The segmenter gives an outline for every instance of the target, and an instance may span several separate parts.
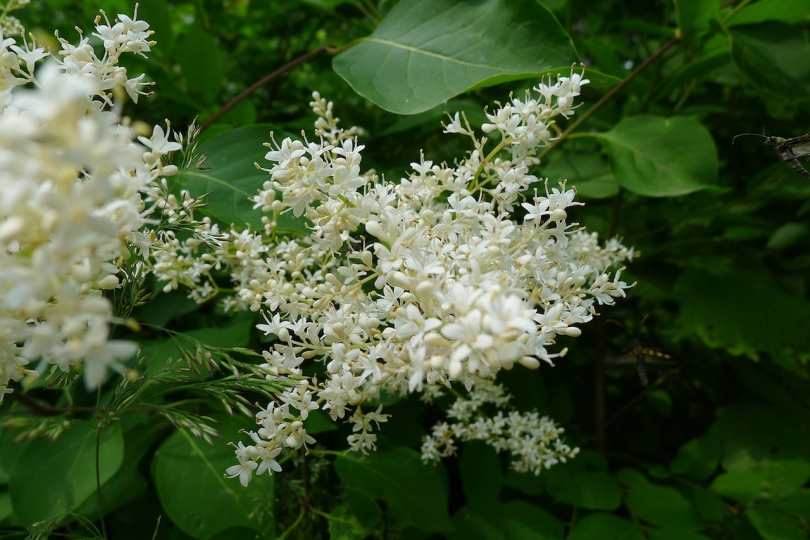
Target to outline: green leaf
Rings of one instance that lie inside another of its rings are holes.
[[[350,490],[346,496],[346,502],[352,513],[363,526],[366,530],[372,530],[380,523],[382,514],[379,507],[373,498],[360,491],[354,490]]]
[[[30,440],[14,445],[10,437],[4,438],[2,451],[4,467],[9,472],[9,490],[17,518],[29,528],[38,522],[54,519],[59,522],[75,511],[96,492],[96,430],[88,423],[76,420],[61,437],[54,442],[43,439]],[[124,458],[124,442],[120,424],[114,424],[102,430],[99,445],[99,469],[102,488],[120,468]],[[13,459],[13,465],[6,460]]]
[[[482,442],[474,442],[464,444],[459,463],[462,485],[468,502],[496,499],[500,491],[503,480],[503,474],[498,456],[492,447]]]
[[[800,523],[795,519],[762,506],[753,506],[746,509],[746,514],[752,524],[757,530],[764,540],[802,540],[808,538],[803,532]]]
[[[568,73],[577,56],[570,38],[547,9],[534,0],[480,0],[476,2],[461,0],[414,0],[397,4],[385,18],[372,35],[335,57],[332,66],[358,93],[384,109],[400,114],[413,114],[427,110],[469,89],[527,78],[538,78],[546,74]]]
[[[694,485],[692,488],[692,501],[698,513],[703,520],[711,522],[719,522],[724,518],[726,509],[723,500],[714,492],[699,485]]]
[[[171,358],[176,360],[180,358],[181,349],[187,351],[194,351],[199,343],[212,347],[221,347],[227,349],[247,346],[255,321],[252,316],[245,318],[241,317],[228,326],[220,327],[199,328],[182,333],[174,333],[168,338],[160,341],[146,342],[142,344],[141,352],[146,360],[146,371],[159,370],[164,368],[168,359]]]
[[[447,532],[452,528],[448,512],[447,485],[440,466],[423,464],[419,453],[406,448],[399,447],[388,451],[377,451],[365,456],[358,452],[350,452],[338,458],[335,462],[335,469],[340,478],[350,487],[366,493],[376,499],[382,499],[387,503],[392,514],[396,519],[428,532]]]
[[[699,34],[699,31],[708,29],[710,20],[719,17],[720,5],[719,0],[675,0],[676,16],[678,26],[685,38],[692,38]]]
[[[803,413],[790,406],[779,407],[763,402],[746,399],[727,405],[716,412],[717,420],[711,429],[722,439],[724,448],[722,464],[727,471],[746,470],[761,463],[779,459],[804,459],[810,446],[810,419]]]
[[[722,448],[720,439],[712,434],[706,434],[681,446],[675,459],[670,467],[673,473],[687,476],[694,480],[701,481],[710,477],[716,469],[721,457]]]
[[[563,540],[565,525],[548,512],[539,507],[524,501],[516,501],[505,503],[493,500],[482,504],[471,504],[462,508],[454,515],[453,522],[456,530],[447,537],[452,540]]]
[[[185,78],[190,93],[200,97],[206,103],[213,103],[219,95],[225,79],[225,63],[227,56],[219,47],[211,36],[197,24],[193,24],[188,29],[186,33],[179,41],[176,53],[182,73]]]
[[[143,306],[138,308],[134,316],[138,322],[149,324],[163,328],[173,319],[200,309],[200,305],[196,302],[188,297],[187,291],[176,290],[168,293],[159,293]]]
[[[551,183],[556,184],[558,180],[567,180],[568,185],[573,185],[577,191],[577,195],[586,198],[597,199],[611,197],[619,193],[619,184],[611,172],[608,164],[601,156],[594,153],[565,154],[546,165],[542,168],[542,174],[550,179]]]
[[[810,489],[804,488],[796,491],[784,497],[775,499],[771,501],[772,506],[781,511],[800,518],[810,519]]]
[[[623,486],[627,487],[631,487],[648,484],[648,481],[644,474],[635,469],[629,468],[623,468],[616,472],[615,477],[618,482]]]
[[[715,183],[718,165],[714,143],[709,133],[698,121],[688,117],[675,117],[667,118],[643,115],[623,119],[611,131],[595,135],[611,158],[611,165],[614,176],[623,187],[632,192],[649,197],[669,197],[683,195],[706,188]]]
[[[713,274],[690,266],[680,277],[675,286],[674,297],[679,301],[681,308],[679,321],[683,335],[695,335],[712,347],[727,347],[732,354],[744,354],[756,359],[758,351],[770,352],[777,361],[782,356],[791,358],[790,350],[810,350],[810,334],[806,330],[806,321],[810,320],[810,306],[805,303],[797,302],[795,296],[782,291],[780,286],[765,270],[736,268],[731,272],[721,275]],[[758,306],[755,311],[750,306]]]
[[[767,243],[767,249],[778,250],[793,246],[807,244],[807,238],[810,228],[807,224],[801,223],[784,223],[773,232]]]
[[[227,226],[233,224],[239,228],[249,225],[254,231],[263,229],[262,217],[269,216],[258,209],[253,209],[254,202],[250,200],[270,177],[267,172],[257,169],[254,163],[266,166],[270,165],[264,158],[269,149],[263,144],[270,140],[270,125],[255,125],[229,131],[213,138],[200,146],[199,151],[207,156],[206,165],[211,169],[186,171],[179,178],[180,187],[188,190],[194,197],[209,193],[208,204],[201,212]],[[304,235],[307,231],[303,220],[293,218],[291,214],[283,214],[278,221],[277,231],[285,232],[293,232]]]
[[[608,465],[604,455],[594,451],[584,450],[579,453],[575,459],[569,460],[564,463],[559,463],[544,472],[540,477],[545,479],[546,488],[549,494],[554,496],[562,490],[577,476],[586,471],[599,472],[608,472]]]
[[[701,82],[706,78],[729,66],[732,62],[730,45],[725,43],[721,46],[710,50],[702,51],[698,57],[676,68],[662,83],[661,87],[657,90],[656,95],[662,97],[670,96],[674,92],[683,92],[685,86]],[[723,112],[722,108],[717,112]]]
[[[790,100],[801,101],[810,99],[810,64],[806,60],[810,55],[810,46],[803,28],[780,22],[766,22],[754,25],[736,26],[730,29],[732,40],[732,56],[737,66],[750,82],[766,93]]]
[[[15,515],[13,508],[10,494],[6,491],[0,491],[0,523],[1,523]]]
[[[622,540],[644,540],[644,536],[632,522],[626,519],[611,514],[603,513],[595,513],[587,516],[579,522],[573,530],[567,536],[566,540],[605,540],[609,539]]]
[[[754,499],[770,499],[784,497],[796,491],[810,479],[810,462],[796,459],[760,463],[743,470],[737,470],[719,475],[712,483],[712,489],[721,495],[744,502]]]
[[[631,488],[627,497],[627,505],[631,512],[644,521],[658,526],[688,529],[694,529],[699,527],[700,523],[690,502],[678,491],[670,487],[647,484]]]
[[[159,447],[154,460],[153,475],[159,497],[168,517],[187,534],[196,539],[205,540],[224,530],[234,527],[246,527],[266,537],[271,536],[274,528],[273,513],[273,477],[264,474],[260,477],[254,476],[247,488],[243,487],[237,479],[225,479],[225,470],[236,463],[233,447],[227,444],[229,439],[234,440],[240,438],[239,429],[255,429],[255,424],[242,417],[231,417],[221,414],[212,416],[221,421],[217,431],[224,434],[225,439],[216,439],[214,445],[209,445],[184,431],[176,431]]]
[[[612,510],[618,508],[621,503],[621,492],[610,474],[603,472],[584,472],[574,477],[556,493],[555,501],[578,507],[597,510]]]
[[[367,532],[348,507],[344,505],[340,505],[332,510],[326,517],[329,523],[329,536],[330,540],[362,540],[367,537]]]
[[[154,418],[151,414],[138,412],[126,415],[121,423],[124,441],[124,455],[121,466],[118,470],[102,488],[102,499],[103,510],[107,513],[111,512],[126,505],[139,496],[148,488],[149,483],[139,470],[141,461],[146,453],[151,450],[158,437],[159,423],[154,422]],[[97,497],[89,497],[77,512],[94,519],[99,515]]]
[[[728,23],[729,26],[763,22],[767,20],[774,20],[792,23],[810,19],[810,5],[805,2],[799,2],[795,0],[759,0],[746,6],[732,17]]]

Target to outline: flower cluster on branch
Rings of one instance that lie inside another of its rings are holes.
[[[97,18],[93,36],[103,41],[103,54],[99,56],[84,35],[76,46],[60,38],[61,51],[53,56],[28,37],[20,45],[15,38],[0,36],[0,247],[0,400],[13,390],[7,385],[28,375],[34,377],[52,363],[65,372],[73,365],[84,365],[84,381],[89,389],[102,384],[109,367],[117,368],[137,351],[137,343],[109,339],[111,324],[115,321],[113,304],[102,292],[122,286],[121,268],[134,252],[145,257],[152,241],[146,217],[154,207],[148,201],[160,199],[157,177],[175,174],[178,167],[162,165],[166,154],[181,147],[175,142],[168,142],[162,129],[156,126],[150,138],[140,137],[139,145],[132,130],[122,125],[112,105],[115,93],[128,94],[133,101],[146,94],[143,74],[132,78],[118,62],[125,53],[145,55],[153,44],[147,22],[137,20],[137,11],[133,18],[121,14],[113,24],[105,16]],[[39,370],[30,369],[31,361],[42,360]],[[134,273],[142,279],[144,269],[136,266]]]
[[[313,139],[273,141],[267,154],[269,178],[253,200],[266,214],[263,231],[221,230],[211,222],[201,221],[194,238],[157,251],[155,272],[172,288],[181,283],[192,287],[191,297],[205,300],[218,292],[210,271],[227,269],[236,292],[225,300],[226,307],[261,310],[266,321],[257,328],[277,340],[263,355],[268,378],[305,376],[305,361],[322,362],[325,372],[318,378],[303,378],[257,414],[258,430],[249,433],[252,444],[236,446],[237,464],[227,471],[247,485],[252,475],[281,470],[276,458],[285,450],[297,450],[314,442],[303,423],[314,408],[353,425],[349,448],[364,452],[375,449],[377,429],[387,418],[378,402],[383,390],[406,394],[456,382],[470,389],[519,364],[532,370],[560,355],[549,349],[560,336],[579,336],[578,326],[592,319],[597,305],[610,304],[628,288],[616,267],[633,255],[615,239],[601,246],[597,237],[566,221],[576,192],[564,186],[550,187],[529,171],[537,162],[537,150],[549,144],[554,117],[574,115],[573,102],[585,80],[573,70],[569,76],[536,86],[535,93],[516,98],[490,112],[479,137],[463,116],[452,117],[444,132],[469,137],[473,149],[451,166],[422,159],[398,182],[383,181],[372,171],[362,171],[362,150],[354,129],[340,130],[331,104],[315,92],[311,106],[318,117]],[[277,219],[283,211],[308,219],[310,236],[288,236],[277,230]],[[570,454],[570,449],[558,447],[557,458]],[[540,464],[526,467],[539,473]]]
[[[195,217],[203,201],[186,192],[174,193],[165,179],[179,171],[167,158],[183,146],[157,125],[149,138],[136,136],[117,117],[116,92],[137,102],[147,84],[117,63],[123,53],[149,53],[151,30],[135,16],[97,17],[94,35],[104,46],[100,57],[83,35],[76,46],[60,38],[62,50],[35,73],[37,63],[51,55],[31,40],[0,39],[0,288],[0,400],[11,382],[36,373],[28,365],[36,358],[65,370],[81,363],[88,388],[100,386],[110,368],[136,353],[136,343],[108,339],[115,307],[102,291],[121,287],[124,275],[141,279],[151,272],[167,291],[186,286],[199,303],[218,297],[227,309],[260,310],[265,321],[256,328],[272,339],[259,370],[268,381],[287,381],[279,395],[256,414],[257,429],[235,447],[237,463],[226,472],[247,485],[254,474],[279,472],[282,452],[306,448],[315,442],[304,425],[312,410],[352,424],[348,447],[361,453],[375,449],[379,427],[389,418],[379,401],[383,393],[436,395],[441,389],[464,388],[471,394],[451,408],[449,423],[438,424],[423,446],[425,460],[451,454],[456,440],[481,439],[512,454],[516,469],[536,473],[577,453],[558,439],[562,431],[547,417],[515,411],[484,418],[480,405],[508,406],[508,397],[493,381],[500,370],[520,366],[533,370],[559,356],[558,337],[577,337],[600,305],[611,304],[628,289],[619,267],[634,255],[616,239],[604,243],[567,219],[576,191],[534,176],[538,151],[551,142],[555,117],[570,118],[584,78],[574,70],[486,112],[488,121],[476,131],[462,114],[450,118],[444,133],[469,138],[471,150],[451,165],[421,158],[400,181],[390,182],[363,168],[358,128],[340,129],[332,104],[314,92],[311,106],[317,117],[313,139],[272,141],[266,154],[268,179],[251,201],[266,214],[258,231]],[[285,211],[306,222],[310,234],[287,233],[276,224]],[[232,283],[226,290],[219,287],[223,272]],[[306,364],[321,363],[315,372]]]

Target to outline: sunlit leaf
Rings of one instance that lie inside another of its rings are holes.
[[[705,128],[694,119],[687,117],[634,116],[623,119],[610,131],[595,135],[611,158],[611,166],[614,176],[622,187],[637,194],[653,197],[670,197],[688,194],[712,186],[716,182],[718,165],[713,139]]]
[[[397,4],[372,34],[334,58],[333,67],[357,92],[384,109],[401,114],[413,114],[427,110],[471,88],[528,78],[538,78],[545,74],[567,73],[577,56],[570,39],[550,12],[535,0],[483,0],[475,2],[460,0],[414,0]]]

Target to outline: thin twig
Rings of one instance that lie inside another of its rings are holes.
[[[680,37],[676,36],[664,44],[661,48],[640,64],[625,78],[608,92],[587,111],[580,116],[565,129],[559,137],[545,148],[537,157],[541,159],[552,149],[564,140],[575,129],[606,103],[640,73],[678,41]]]
[[[332,46],[323,46],[304,54],[296,58],[267,75],[243,91],[206,120],[200,127],[200,131],[204,130],[216,121],[237,104],[249,95],[272,80],[299,64],[307,60],[324,52],[334,53],[343,49]]]

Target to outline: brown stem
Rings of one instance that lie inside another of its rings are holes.
[[[29,412],[39,416],[56,416],[65,412],[65,408],[59,408],[44,404],[19,391],[16,391],[11,394],[11,398],[25,406],[28,407],[29,411],[6,411],[6,414],[19,414],[25,412]],[[95,411],[96,407],[89,407],[86,409]]]
[[[587,111],[580,116],[565,129],[559,137],[545,148],[537,157],[541,159],[552,149],[565,139],[569,134],[612,98],[617,93],[623,88],[642,71],[658,58],[678,41],[680,37],[676,36],[671,39],[667,42],[657,51],[640,64],[625,78],[608,92]]]
[[[272,80],[299,64],[307,60],[324,52],[333,53],[343,49],[331,46],[323,46],[304,54],[292,60],[283,66],[267,75],[246,89],[221,108],[204,122],[200,127],[200,131],[204,130],[225,114],[229,110],[252,93]]]

